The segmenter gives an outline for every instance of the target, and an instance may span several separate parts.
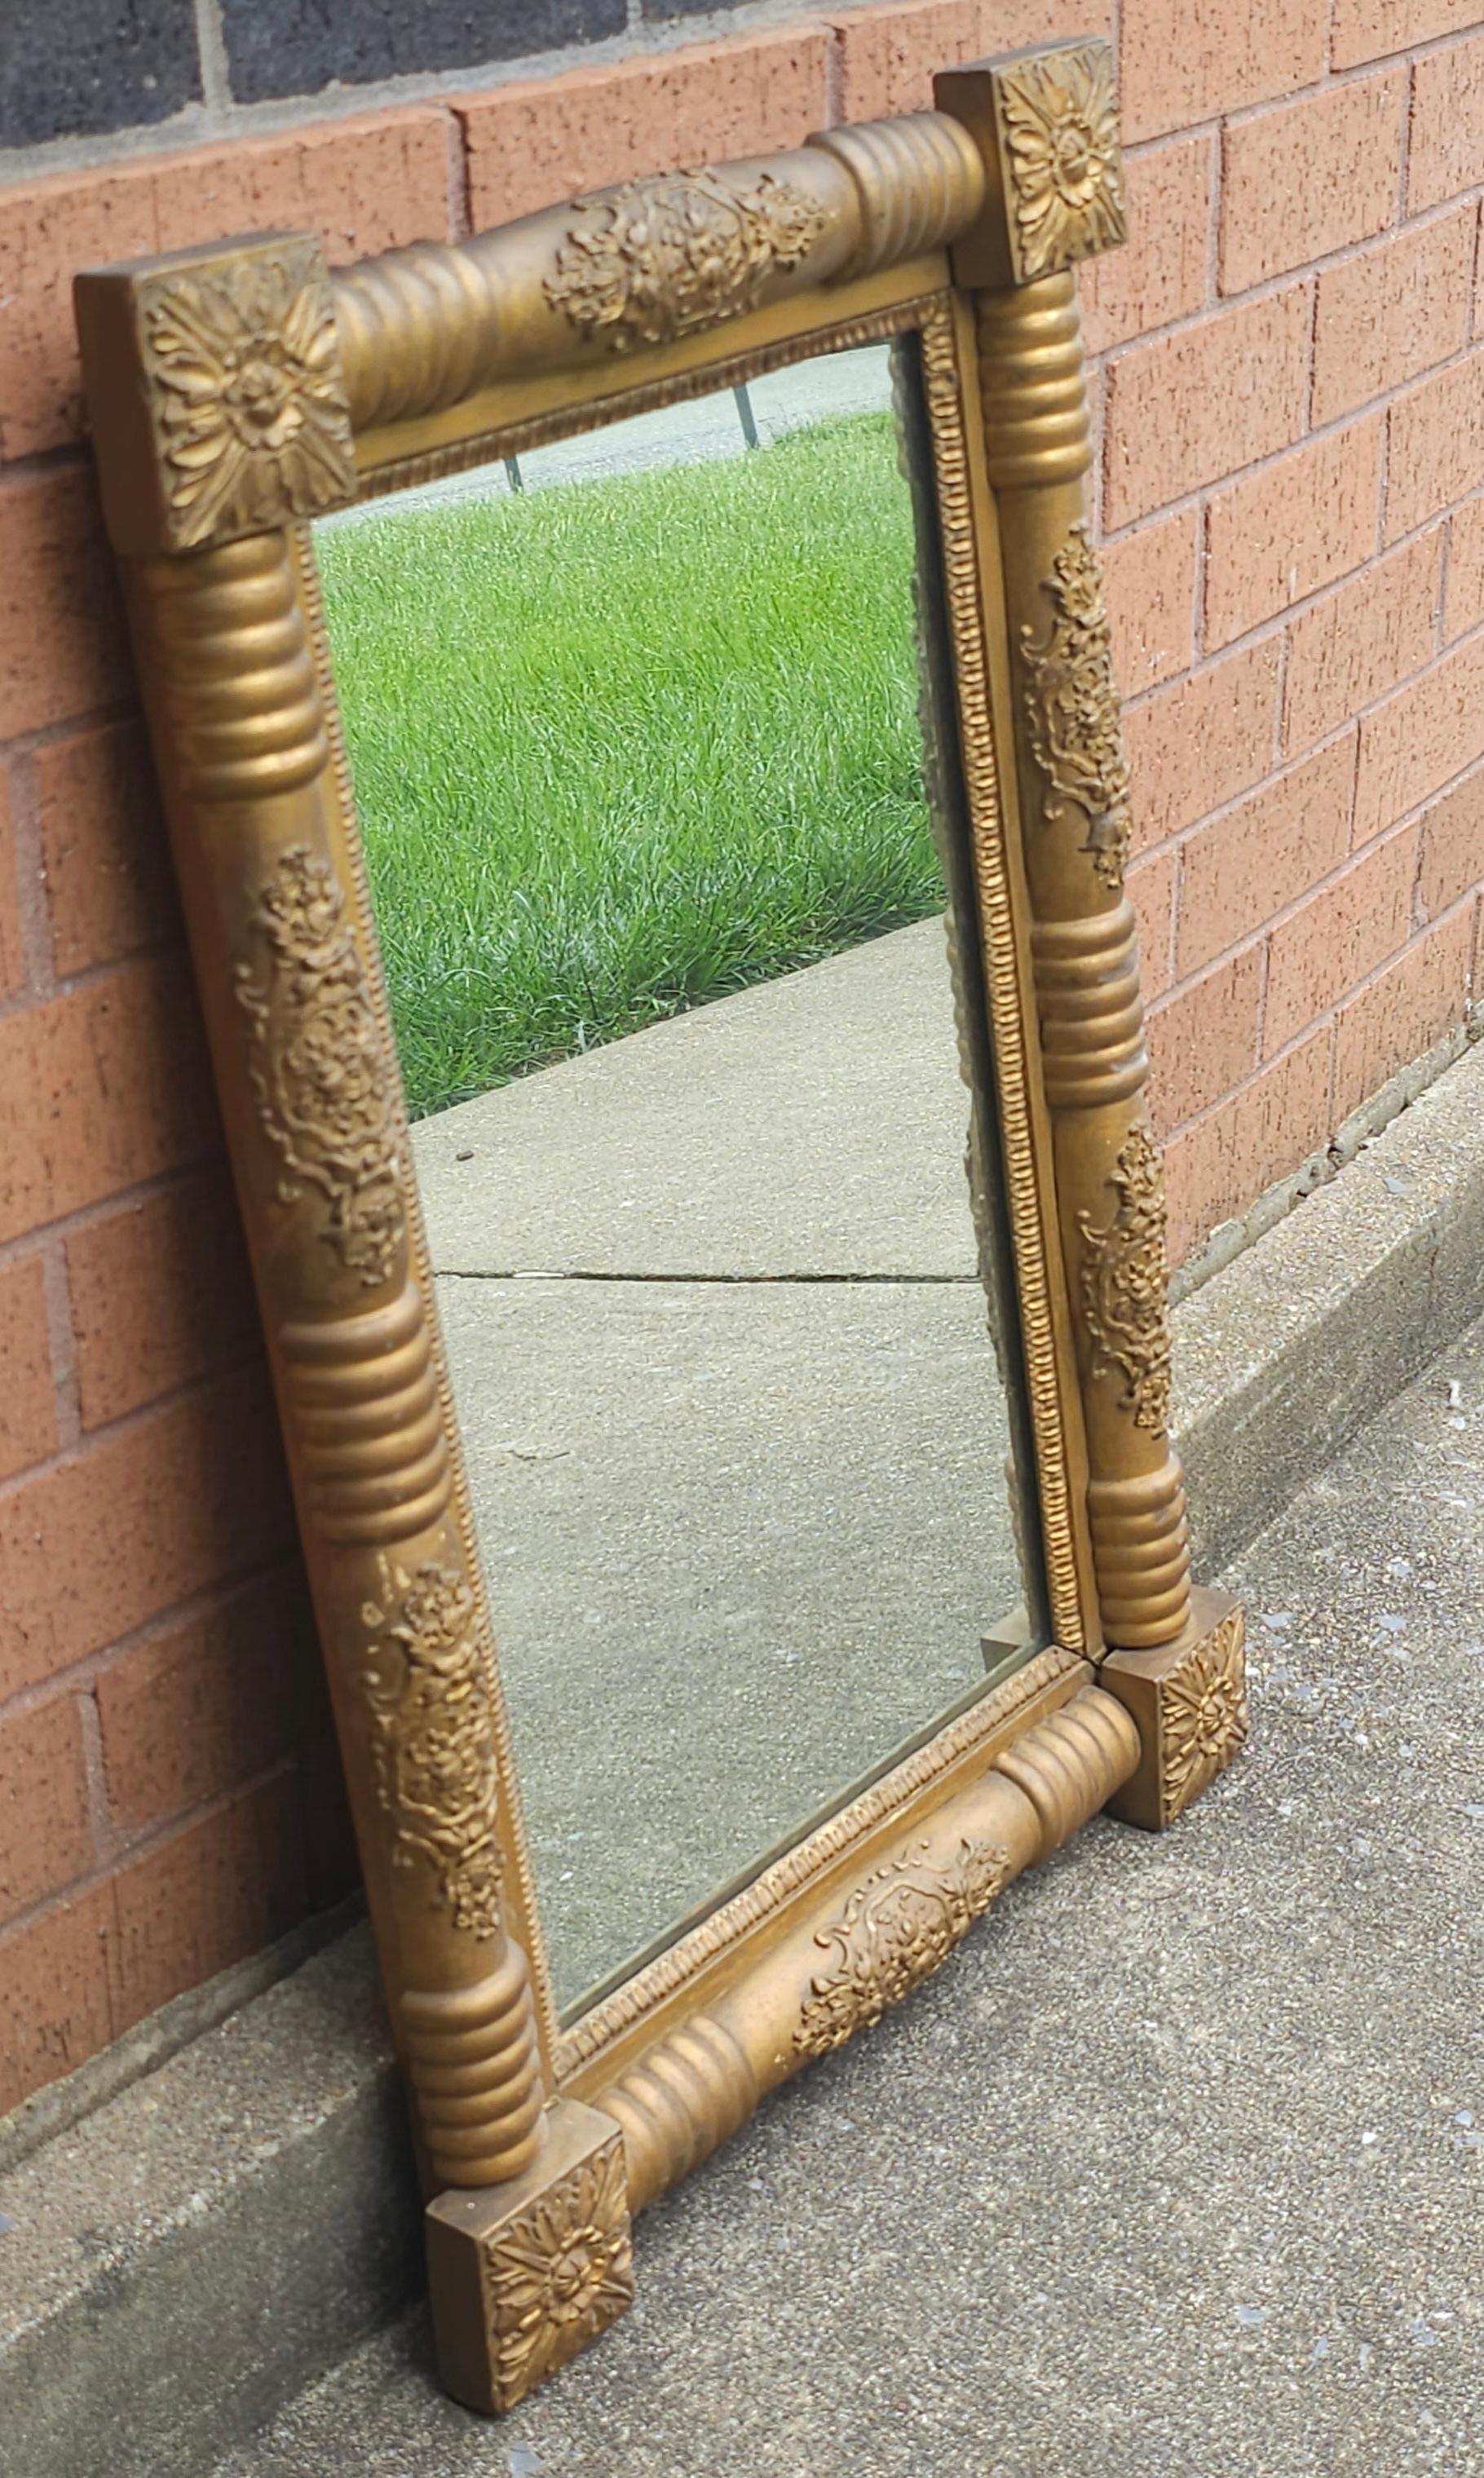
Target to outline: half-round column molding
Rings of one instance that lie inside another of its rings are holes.
[[[1141,1757],[1141,1733],[1121,1703],[1091,1683],[999,1752],[984,1773],[918,1820],[902,1840],[887,1842],[792,1917],[786,1934],[699,2012],[691,2014],[593,2092],[596,2107],[624,2130],[631,2208],[639,2212],[745,2120],[762,2096],[892,2010],[936,1969],[1011,1883],[1060,1846],[1131,1778]]]
[[[985,472],[996,497],[1002,598],[1010,648],[1010,721],[1027,884],[1044,1090],[1052,1126],[1059,1221],[1083,1406],[1089,1471],[1088,1514],[1102,1631],[1113,1647],[1145,1647],[1178,1638],[1191,1617],[1184,1486],[1170,1445],[1164,1192],[1144,1098],[1147,1072],[1133,910],[1122,889],[1133,818],[1108,613],[1084,492],[1091,442],[1073,262],[1123,238],[1123,190],[1108,46],[1073,43],[941,77],[936,95],[975,136],[987,166],[986,208],[955,248],[959,276],[973,289]]]
[[[280,529],[136,564],[130,593],[164,753],[164,786],[206,1015],[280,1399],[325,1660],[397,2044],[408,2068],[428,2173],[448,2187],[516,2177],[534,2161],[548,2089],[541,2049],[541,2000],[526,1953],[534,1926],[483,1595],[449,1428],[397,1067],[364,883],[344,867],[348,791],[326,671],[313,569],[302,538]]]
[[[499,368],[501,333],[499,287],[491,268],[468,246],[419,242],[363,263],[335,278],[333,295],[340,354],[353,420],[358,428],[429,411],[459,402],[485,375]]]
[[[971,139],[951,116],[926,113],[821,134],[792,154],[623,182],[462,243],[415,245],[352,268],[332,282],[341,372],[352,421],[357,430],[437,414],[498,380],[664,344],[813,286],[838,284],[943,247],[970,224],[983,200],[984,169]]]
[[[839,270],[837,280],[849,280],[942,247],[969,226],[982,206],[985,182],[983,163],[969,134],[950,115],[929,112],[895,119],[847,125],[813,136],[807,143],[843,164],[855,184],[859,232],[850,255]]]
[[[1074,277],[1063,272],[1003,294],[982,293],[976,300],[979,375],[989,478],[1001,491],[1027,490],[1079,482],[1091,466],[1091,435],[1080,316]]]

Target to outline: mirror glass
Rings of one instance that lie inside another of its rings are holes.
[[[943,924],[944,880],[924,795],[914,569],[929,497],[907,477],[921,461],[915,339],[825,356],[358,509],[315,528],[333,655],[414,1126],[414,1145],[558,2000],[567,2010],[713,1903],[1036,1643],[1039,1578],[1021,1576],[1016,1539],[1036,1530],[1006,1480],[1012,1418],[980,1277],[963,1158],[969,1105],[959,1066]],[[922,623],[937,674],[929,541]]]

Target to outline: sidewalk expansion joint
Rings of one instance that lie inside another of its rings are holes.
[[[806,1272],[768,1274],[737,1274],[711,1272],[644,1272],[587,1269],[460,1269],[436,1267],[434,1278],[483,1281],[543,1281],[619,1284],[769,1286],[843,1285],[978,1286],[980,1278],[976,1274],[952,1275],[876,1272]]]

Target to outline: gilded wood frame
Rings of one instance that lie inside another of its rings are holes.
[[[1241,1611],[1191,1587],[1179,1468],[1170,1449],[1163,1191],[1142,1097],[1145,1070],[1133,917],[1122,889],[1129,796],[1103,596],[1083,497],[1090,442],[1072,264],[1123,238],[1122,182],[1107,45],[1084,40],[945,74],[932,113],[828,132],[777,157],[628,183],[454,246],[418,245],[329,276],[313,236],[259,235],[78,278],[78,320],[107,520],[125,573],[138,660],[275,1381],[389,2000],[427,2179],[430,2273],[444,2380],[474,2407],[509,2407],[616,2316],[632,2294],[631,2215],[743,2122],[761,2094],[882,2014],[941,1962],[1003,1887],[1101,1808],[1160,1828],[1232,1757],[1245,1731]],[[563,2032],[554,2018],[309,543],[308,519],[356,498],[743,376],[820,346],[912,328],[920,335],[952,686],[943,717],[965,812],[952,846],[961,1045],[977,1110],[996,1106],[1054,1640]]]

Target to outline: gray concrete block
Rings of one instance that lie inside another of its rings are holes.
[[[378,0],[337,0],[331,9],[314,0],[219,0],[233,98],[241,104],[314,92],[331,84],[355,85],[404,75],[463,69],[620,35],[628,25],[626,0],[421,0],[415,9]]]
[[[57,139],[163,122],[201,97],[202,88],[195,12],[190,0],[135,0],[124,10],[113,0],[70,0],[60,9],[53,0],[6,0],[0,22],[0,147],[19,148]]]
[[[1364,1147],[1332,1183],[1317,1191],[1180,1305],[1174,1316],[1175,1399],[1197,1555],[1209,1568],[1235,1554],[1358,1427],[1484,1309],[1484,1049],[1472,1049]]]
[[[421,2275],[419,2214],[405,2117],[382,2018],[368,1932],[363,1927],[0,2179],[0,2209],[10,2225],[0,2237],[0,2470],[13,2478],[198,2478],[217,2452],[268,2418],[294,2388],[407,2303]]]

